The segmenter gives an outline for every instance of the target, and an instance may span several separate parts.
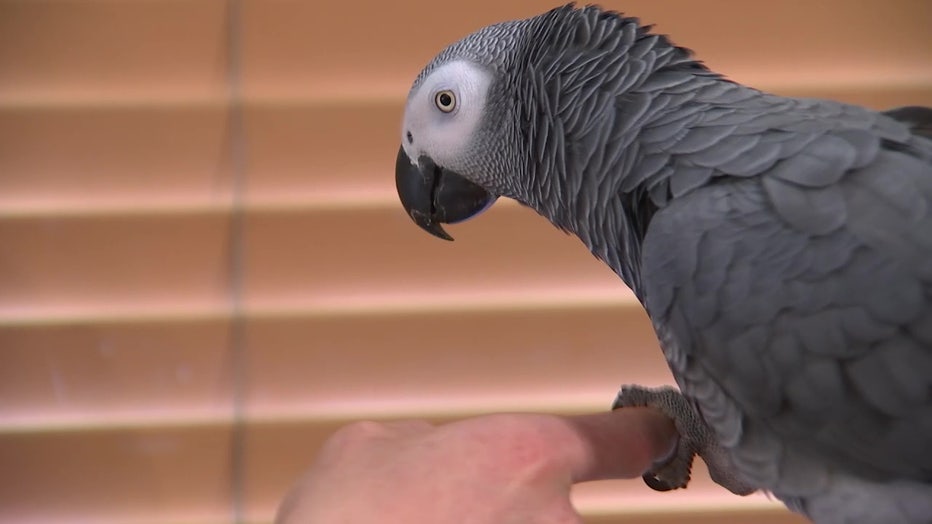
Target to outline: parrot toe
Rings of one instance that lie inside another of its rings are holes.
[[[690,445],[683,445],[682,439],[671,456],[657,464],[641,477],[648,487],[660,492],[686,488],[691,478],[691,469],[695,454]]]
[[[686,488],[691,478],[691,469],[694,458],[698,453],[707,464],[711,476],[714,481],[737,495],[748,495],[757,489],[744,482],[722,447],[717,442],[710,427],[705,423],[692,405],[677,389],[670,387],[651,388],[635,385],[625,385],[620,390],[612,406],[612,410],[627,407],[651,407],[657,409],[674,421],[680,437],[676,447],[670,456],[658,462],[642,477],[646,485],[657,491],[667,491]]]

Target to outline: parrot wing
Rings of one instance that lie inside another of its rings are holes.
[[[702,133],[720,133],[697,126],[678,136],[694,145],[692,153],[682,153],[696,171],[711,170],[702,183],[674,197],[653,217],[645,235],[641,262],[647,309],[681,389],[701,406],[702,415],[758,483],[797,492],[825,480],[826,471],[840,470],[873,479],[904,478],[932,482],[932,289],[932,141],[920,136],[929,129],[931,110],[923,108],[882,115],[839,104],[793,99],[793,109],[774,97],[775,110],[758,114],[752,121],[753,132],[702,141]],[[722,124],[743,119],[738,112],[722,115]],[[671,149],[688,150],[682,142]]]
[[[887,111],[884,114],[904,123],[910,126],[914,133],[924,137],[932,139],[932,108],[917,106],[905,106]]]

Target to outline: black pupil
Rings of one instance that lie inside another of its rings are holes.
[[[452,104],[452,100],[451,96],[447,93],[442,93],[439,97],[439,101],[442,106],[447,107],[451,105]]]

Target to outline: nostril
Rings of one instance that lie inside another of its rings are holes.
[[[412,144],[413,142],[413,136],[411,132],[407,130],[406,134],[406,138],[409,144]]]

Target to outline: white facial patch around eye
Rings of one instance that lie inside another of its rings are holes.
[[[428,76],[409,100],[406,109],[402,134],[402,143],[409,158],[416,162],[421,155],[431,156],[435,163],[453,168],[457,160],[470,141],[481,120],[491,79],[486,71],[475,64],[462,60],[440,66]],[[436,94],[447,89],[455,95],[456,106],[452,112],[445,112],[436,106]],[[410,141],[407,133],[411,133]]]

